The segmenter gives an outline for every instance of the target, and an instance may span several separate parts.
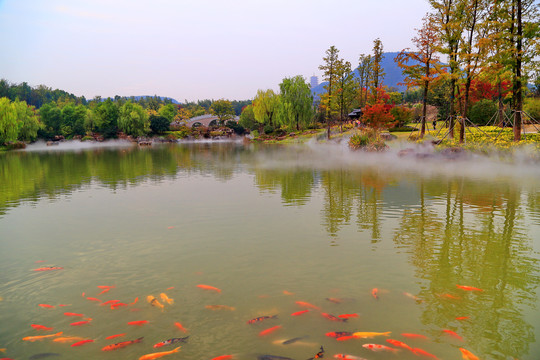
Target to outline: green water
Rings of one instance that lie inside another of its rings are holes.
[[[481,359],[505,359],[536,360],[540,358],[540,297],[540,164],[528,162],[526,154],[515,163],[493,159],[450,161],[440,158],[399,158],[395,151],[381,155],[351,154],[344,146],[264,147],[234,143],[196,143],[145,148],[121,146],[80,149],[63,144],[54,149],[36,146],[26,151],[0,154],[0,298],[0,348],[7,348],[3,356],[21,360],[40,353],[59,353],[59,359],[136,359],[145,354],[173,349],[175,345],[153,349],[153,344],[175,337],[190,336],[179,352],[164,359],[209,359],[226,354],[235,354],[235,359],[254,359],[267,353],[302,360],[313,357],[323,345],[328,359],[341,352],[369,359],[429,359],[403,349],[396,354],[367,350],[361,346],[369,343],[389,345],[384,337],[339,341],[324,335],[332,331],[392,332],[390,337],[444,359],[461,359],[460,347],[468,349]],[[60,332],[96,340],[77,348],[47,339],[34,342],[22,341],[23,337]],[[302,309],[295,301],[306,301],[333,315],[359,313],[345,323],[329,321],[316,310],[293,318],[290,314]],[[145,297],[165,293],[175,301],[162,310],[148,305]],[[105,301],[115,299],[136,304],[114,310],[86,299],[82,294]],[[110,352],[100,351],[107,344],[144,337],[143,342]],[[90,324],[76,327],[69,324],[82,319],[63,316],[65,311],[79,313],[93,319]],[[250,325],[245,322],[254,317],[278,314],[278,318]],[[275,342],[305,335],[306,339],[287,346]],[[63,270],[36,272],[31,270],[42,266],[60,266]],[[205,305],[229,305],[236,310],[208,310]],[[429,340],[407,339],[402,332],[426,335]],[[221,293],[199,289],[197,284],[207,284],[222,289]],[[282,327],[267,336],[258,336],[260,331],[278,325]],[[456,284],[482,288],[483,292],[460,290]],[[31,323],[55,328],[51,331],[33,330]],[[150,321],[139,328],[126,323],[138,320]],[[100,296],[99,285],[116,286]],[[104,338],[119,332],[127,335],[110,341]],[[177,321],[189,330],[186,335],[175,327]],[[463,340],[448,335],[443,329],[455,331]],[[54,309],[40,308],[39,303],[55,305]],[[341,298],[339,305],[325,299]],[[377,287],[378,300],[370,293]]]

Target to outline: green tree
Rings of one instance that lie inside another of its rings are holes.
[[[371,77],[370,75],[371,92],[375,102],[377,101],[378,88],[382,86],[383,81],[385,74],[381,65],[382,60],[384,56],[383,53],[383,45],[381,40],[378,38],[374,40],[373,53],[371,67]]]
[[[300,128],[308,125],[313,115],[313,110],[312,106],[313,102],[310,86],[302,76],[298,75],[291,78],[284,78],[280,84],[281,103],[283,108],[287,109],[286,114],[287,114],[286,118],[281,121],[290,128],[296,127],[296,130],[300,130]]]
[[[42,122],[44,126],[44,135],[49,138],[60,134],[62,123],[62,113],[60,109],[59,109],[54,102],[43,105],[39,110],[39,114]]]
[[[159,115],[168,119],[169,123],[172,122],[176,115],[177,115],[178,111],[177,107],[173,104],[163,104],[159,109],[158,114],[159,112]]]
[[[101,133],[105,138],[111,138],[116,137],[118,129],[118,125],[119,109],[117,105],[109,98],[101,103],[94,109],[95,120],[95,124],[97,132]]]
[[[135,137],[142,136],[149,132],[149,125],[148,116],[146,112],[143,107],[138,104],[127,101],[120,109],[119,113],[118,122],[118,129],[128,135],[137,136]]]
[[[34,106],[29,106],[26,102],[22,101],[15,101],[12,105],[16,113],[18,125],[18,140],[29,142],[36,140],[38,131],[42,127],[35,110]]]
[[[323,71],[323,80],[328,82],[328,84],[324,86],[326,93],[321,96],[320,106],[326,114],[327,130],[327,138],[330,139],[330,131],[332,116],[332,112],[335,95],[334,91],[337,78],[337,74],[336,69],[339,59],[338,55],[339,51],[333,44],[329,49],[326,50],[326,55],[323,59],[324,64],[319,66],[319,70]]]
[[[0,99],[0,144],[3,144],[17,140],[18,132],[19,129],[17,119],[17,113],[11,102],[8,98],[4,97]]]
[[[337,63],[336,70],[337,77],[336,82],[336,99],[337,107],[339,110],[340,132],[343,132],[342,126],[345,116],[349,112],[352,103],[355,99],[358,87],[358,84],[352,71],[350,62],[339,59]]]
[[[153,114],[149,116],[149,118],[150,128],[153,134],[162,134],[170,129],[170,123],[169,119],[164,116],[156,115]]]
[[[224,124],[226,120],[233,119],[235,115],[235,112],[231,102],[229,100],[221,99],[213,102],[210,108],[210,112],[218,117],[220,126]]]
[[[359,65],[357,69],[358,74],[359,90],[359,103],[360,107],[364,107],[367,101],[368,85],[370,77],[372,60],[370,55],[361,54],[359,57]]]
[[[86,118],[86,107],[82,105],[76,105],[70,103],[62,108],[61,112],[62,118],[62,122],[60,130],[63,136],[78,135],[84,135],[84,122]]]
[[[275,124],[275,117],[278,107],[280,99],[278,94],[275,94],[273,90],[269,89],[265,91],[263,90],[258,90],[256,96],[253,101],[253,111],[255,116],[255,120],[260,124],[261,128],[266,125],[270,125],[272,128]]]
[[[254,130],[258,128],[258,124],[256,120],[252,104],[245,106],[240,115],[239,125],[240,125],[245,128],[250,130]]]

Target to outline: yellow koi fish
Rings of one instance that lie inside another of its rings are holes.
[[[150,295],[148,296],[147,297],[147,302],[151,305],[159,308],[163,310],[164,309],[164,305],[160,303],[159,302],[154,296]]]
[[[26,341],[31,341],[31,342],[44,339],[44,338],[48,338],[55,337],[59,336],[63,334],[63,332],[59,332],[59,333],[47,335],[37,336],[31,336],[25,337],[21,340]]]
[[[372,338],[378,336],[390,336],[391,332],[354,332],[352,335],[352,337],[357,338]]]
[[[85,338],[74,336],[67,336],[65,337],[59,337],[54,339],[53,342],[67,343],[72,342],[84,340]]]
[[[205,307],[206,309],[215,310],[225,310],[234,311],[235,309],[235,308],[230,306],[224,305],[206,305]]]
[[[174,300],[168,297],[165,293],[161,293],[160,296],[162,300],[170,305],[174,303]]]
[[[144,355],[139,358],[139,360],[151,360],[155,359],[174,353],[179,352],[181,347],[178,347],[170,351],[154,353]]]

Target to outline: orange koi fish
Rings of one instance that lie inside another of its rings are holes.
[[[188,329],[184,328],[183,325],[179,322],[175,322],[174,325],[180,330],[184,332],[188,332]]]
[[[37,336],[31,336],[25,337],[21,340],[26,341],[28,341],[33,342],[39,340],[41,340],[47,338],[55,337],[59,336],[63,334],[63,332],[59,332],[59,333],[47,335]]]
[[[466,291],[481,291],[479,292],[485,291],[482,289],[470,286],[460,285],[456,285],[456,287],[462,289]]]
[[[425,336],[420,334],[408,333],[402,333],[401,335],[408,338],[419,339],[423,339],[427,340],[429,338]]]
[[[408,345],[400,341],[392,339],[386,339],[387,342],[397,347],[400,347],[409,350],[409,351],[413,351],[413,348],[412,348]]]
[[[133,305],[137,303],[138,301],[138,297],[136,297],[133,302],[128,304],[129,305]]]
[[[440,294],[439,297],[443,298],[447,298],[456,300],[460,300],[461,298],[461,297],[446,293],[447,294]]]
[[[283,293],[285,295],[291,296],[295,294],[286,290],[283,290],[282,294]]]
[[[111,304],[117,303],[121,301],[119,300],[109,300],[104,302],[100,305],[103,306],[105,306]]]
[[[354,332],[352,335],[353,337],[358,338],[372,338],[378,336],[388,336],[392,333],[390,332]]]
[[[61,304],[57,305],[60,307],[70,306],[72,304]]]
[[[147,302],[151,305],[159,308],[163,310],[164,309],[164,305],[161,304],[154,296],[150,295],[148,296],[147,297]]]
[[[470,351],[463,348],[459,348],[462,354],[462,358],[465,360],[479,360],[479,358],[472,353]]]
[[[304,310],[298,311],[290,314],[292,315],[290,316],[298,316],[304,314],[308,312],[310,312],[310,310],[308,309]]]
[[[170,351],[155,353],[147,354],[140,357],[139,360],[151,360],[155,359],[171,354],[178,352],[179,352],[181,347],[178,347]]]
[[[309,308],[317,310],[321,310],[321,308],[317,306],[307,302],[301,301],[296,301],[295,303],[300,306],[305,308]]]
[[[235,308],[230,306],[224,305],[206,305],[205,307],[206,309],[215,310],[223,310],[234,311],[235,309]]]
[[[109,340],[112,339],[119,337],[125,336],[127,334],[125,333],[120,333],[122,334],[117,334],[106,337],[105,339]]]
[[[321,312],[321,315],[326,318],[332,321],[343,322],[345,322],[349,320],[346,318],[340,318],[328,313]]]
[[[58,337],[54,339],[53,338],[53,342],[57,342],[64,343],[78,341],[84,340],[84,338],[80,337],[72,336],[69,336],[65,337]]]
[[[396,352],[400,350],[392,348],[384,345],[375,344],[363,344],[362,347],[374,351],[385,351]]]
[[[414,295],[410,293],[406,292],[403,293],[403,294],[408,297],[416,301],[422,302],[421,301],[423,300]]]
[[[82,340],[72,344],[71,347],[76,347],[81,346],[87,343],[94,342],[94,340],[92,339],[84,339],[86,340]]]
[[[75,313],[71,312],[65,312],[64,315],[67,316],[82,317],[84,317],[84,314]]]
[[[44,260],[39,260],[35,261],[35,263],[42,263],[46,261]]]
[[[72,323],[69,325],[74,326],[79,326],[84,325],[90,323],[91,319],[90,320],[86,320]]]
[[[259,334],[259,336],[264,336],[273,332],[281,328],[283,326],[279,325],[277,325],[262,331]]]
[[[110,288],[106,288],[102,290],[98,295],[98,296],[108,292],[110,291]]]
[[[96,287],[99,287],[97,288],[104,289],[108,289],[115,288],[115,286],[100,285]]]
[[[101,304],[102,300],[92,297],[88,297],[86,299],[91,301],[100,302]]]
[[[43,267],[39,268],[33,269],[33,271],[45,271],[56,270],[60,270],[64,268],[62,267]]]
[[[165,290],[168,290],[166,291],[174,289],[174,286],[170,287],[169,287]]]
[[[55,308],[55,306],[47,304],[39,304],[37,305],[43,308],[50,308],[48,309],[52,308]]]
[[[350,314],[342,314],[338,315],[338,317],[344,319],[355,318],[359,316],[357,313],[354,313]]]
[[[174,303],[174,300],[168,297],[165,293],[161,293],[160,296],[160,297],[162,300],[170,305]]]
[[[128,325],[137,326],[141,326],[148,323],[150,321],[145,320],[141,320],[139,321],[132,321],[127,323]]]
[[[351,335],[350,336],[346,336],[336,337],[336,340],[339,341],[345,341],[353,339],[355,339],[355,337]]]
[[[216,357],[210,360],[228,360],[233,359],[233,355],[222,355],[217,357]]]
[[[378,294],[378,290],[379,292],[378,288],[373,288],[371,292],[371,294],[374,298],[378,300],[379,299]]]
[[[119,302],[116,303],[112,304],[111,304],[110,308],[113,310],[119,307],[124,306],[128,306],[128,304]]]
[[[41,325],[35,324],[31,324],[32,327],[37,330],[40,330],[49,331],[54,329],[52,327],[48,327]]]
[[[221,293],[222,290],[213,286],[202,284],[200,284],[196,286],[200,288],[202,288],[200,289],[215,291],[219,293]]]
[[[343,332],[332,332],[326,333],[326,336],[331,337],[337,338],[349,336],[352,336],[353,333],[351,332],[341,331]]]
[[[274,319],[278,317],[278,315],[273,315],[271,316],[263,316],[255,318],[252,319],[247,321],[248,324],[252,324],[263,321],[263,320],[268,319]]]
[[[134,340],[121,342],[113,344],[108,345],[102,348],[101,350],[104,351],[110,351],[118,349],[123,348],[131,344],[139,343],[142,341],[143,337],[141,337],[139,338]]]
[[[464,316],[460,317],[456,317],[455,319],[458,320],[462,321],[460,320],[466,320],[470,318],[469,316]]]
[[[443,333],[444,332],[457,339],[462,341],[463,339],[462,337],[453,331],[447,329],[443,329]]]
[[[434,359],[439,359],[436,356],[422,349],[418,348],[413,348],[413,353],[417,355],[421,355],[426,357],[430,357]]]

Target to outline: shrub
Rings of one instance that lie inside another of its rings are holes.
[[[475,103],[470,109],[468,113],[468,117],[474,124],[481,125],[486,125],[497,111],[497,105],[492,100],[484,99]]]
[[[150,128],[153,134],[162,134],[169,130],[170,124],[170,122],[168,118],[164,116],[150,115],[149,119],[150,123]]]
[[[364,133],[360,133],[362,134],[355,134],[349,138],[349,147],[354,150],[359,149],[365,147],[369,144],[369,135]]]
[[[270,125],[266,125],[263,130],[265,134],[269,134],[273,132],[274,132],[274,127]]]
[[[405,106],[394,106],[390,111],[394,118],[397,122],[396,126],[401,127],[405,124],[412,121],[414,116],[413,109],[409,108]]]
[[[526,116],[523,118],[529,120],[529,117],[532,117],[532,122],[539,122],[540,120],[540,99],[538,98],[529,98],[525,100],[524,109],[528,116]]]

